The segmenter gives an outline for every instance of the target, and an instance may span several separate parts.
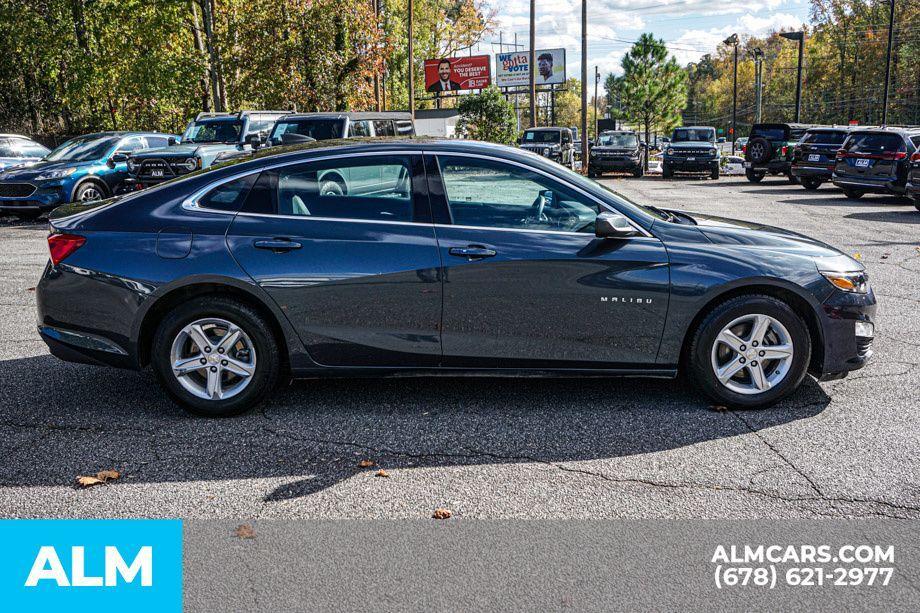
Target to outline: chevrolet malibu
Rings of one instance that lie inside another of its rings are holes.
[[[809,373],[821,379],[841,378],[870,359],[876,301],[862,264],[819,241],[781,229],[632,202],[559,165],[522,150],[477,142],[412,140],[328,141],[264,152],[115,200],[70,205],[52,213],[49,261],[37,289],[39,332],[53,354],[65,360],[136,369],[150,366],[172,399],[192,412],[210,416],[235,415],[262,402],[281,377],[462,374],[676,377],[682,371],[717,403],[739,408],[765,407],[794,391]]]

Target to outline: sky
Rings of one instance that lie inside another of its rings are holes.
[[[621,74],[620,59],[642,32],[650,32],[664,40],[681,65],[698,60],[702,55],[715,51],[718,44],[733,33],[743,36],[761,36],[775,29],[795,29],[808,22],[810,2],[806,0],[588,0],[588,53],[589,75],[598,65],[603,79],[609,73]],[[536,0],[536,48],[566,47],[567,77],[580,77],[581,2],[577,0]],[[518,44],[527,45],[529,34],[529,0],[490,0],[498,25],[494,36],[480,44],[473,52],[498,53],[498,33],[502,32],[504,43],[511,42],[517,32]]]

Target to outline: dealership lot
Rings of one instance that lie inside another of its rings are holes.
[[[64,363],[50,357],[35,331],[34,287],[47,257],[44,225],[0,220],[0,443],[6,461],[0,467],[0,514],[6,517],[85,517],[158,516],[247,518],[272,517],[425,518],[437,507],[447,507],[460,517],[590,518],[595,517],[725,517],[920,516],[920,323],[920,214],[908,201],[870,196],[853,202],[826,186],[814,193],[771,177],[758,185],[734,177],[718,180],[604,179],[605,183],[638,201],[777,225],[819,238],[863,259],[880,302],[874,363],[840,382],[808,383],[792,397],[771,409],[751,412],[714,411],[703,397],[680,383],[639,380],[448,379],[442,378],[297,382],[279,391],[260,412],[229,420],[192,419],[167,400],[149,373],[125,372]],[[76,476],[117,469],[119,480],[84,490],[73,487]]]

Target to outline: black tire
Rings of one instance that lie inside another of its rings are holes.
[[[748,181],[754,183],[758,183],[763,180],[765,175],[762,173],[757,173],[750,169],[746,169],[745,174]]]
[[[914,198],[913,203],[915,207],[919,212],[920,210],[920,198]]]
[[[42,213],[39,211],[25,211],[21,212],[14,212],[15,217],[23,221],[33,221],[39,218]]]
[[[664,179],[668,179],[673,177],[673,172],[669,165],[663,165],[662,168],[662,176]]]
[[[107,196],[105,188],[100,184],[90,180],[80,184],[74,192],[73,199],[74,202],[89,202],[103,199]]]
[[[331,174],[323,177],[320,181],[319,195],[347,195],[348,191],[345,181],[338,174]]]
[[[589,167],[588,172],[588,177],[591,178],[596,178],[601,175],[595,170]]]
[[[796,390],[805,377],[811,357],[811,339],[807,326],[789,305],[774,297],[763,295],[744,295],[727,300],[709,312],[694,332],[688,354],[690,378],[717,404],[740,409],[750,409],[768,406]],[[725,326],[740,316],[762,313],[779,321],[789,333],[793,347],[793,354],[787,375],[767,391],[751,395],[735,392],[722,385],[713,370],[711,354],[716,338]]]
[[[710,174],[710,178],[714,180],[718,180],[720,177],[720,169],[717,165],[711,170]]]
[[[280,347],[267,322],[257,311],[247,304],[233,299],[220,297],[207,297],[196,299],[180,305],[166,315],[160,323],[154,336],[151,353],[153,369],[160,383],[176,403],[192,414],[208,417],[227,417],[240,414],[258,405],[270,395],[276,384],[281,366]],[[257,357],[255,371],[249,384],[236,395],[224,400],[211,400],[198,397],[184,388],[173,374],[170,354],[173,342],[183,327],[201,318],[219,318],[229,321],[242,329],[252,342]]]
[[[786,175],[789,182],[794,185],[798,185],[799,181],[798,177],[795,176],[790,173]]]
[[[640,161],[640,163],[636,169],[632,173],[634,177],[639,178],[643,177],[644,175],[644,166]]]
[[[817,190],[821,186],[823,182],[819,179],[815,178],[801,178],[801,184],[806,190],[813,191]]]
[[[849,199],[856,200],[860,198],[866,193],[860,190],[847,189],[843,189],[845,196]]]
[[[749,160],[755,164],[766,164],[773,156],[773,147],[767,139],[760,137],[755,137],[748,141],[746,150]]]

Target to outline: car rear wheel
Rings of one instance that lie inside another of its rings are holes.
[[[913,202],[915,207],[919,212],[920,210],[920,198],[914,198]]]
[[[222,417],[236,415],[251,409],[267,397],[277,381],[281,361],[278,345],[266,321],[256,310],[241,302],[226,298],[210,297],[183,304],[167,315],[159,325],[153,341],[152,360],[157,377],[174,401],[190,412],[201,416]]]
[[[692,377],[707,395],[719,404],[742,409],[768,406],[793,391],[800,385],[806,374],[811,355],[811,340],[805,323],[787,304],[773,297],[761,295],[748,295],[734,298],[722,303],[707,315],[694,334],[689,354]]]
[[[672,177],[673,176],[673,172],[669,165],[663,165],[662,170],[662,177],[666,179],[668,179]]]
[[[806,189],[812,191],[819,189],[822,183],[819,179],[811,178],[802,178],[801,181],[802,186]]]
[[[845,189],[844,192],[845,196],[850,199],[855,199],[853,200],[859,199],[866,193],[860,190]]]
[[[747,180],[753,183],[758,183],[763,180],[765,173],[757,173],[752,170],[748,169],[744,172]]]
[[[799,179],[794,174],[793,176],[791,173],[786,175],[788,180],[791,184],[795,185],[799,184]]]

